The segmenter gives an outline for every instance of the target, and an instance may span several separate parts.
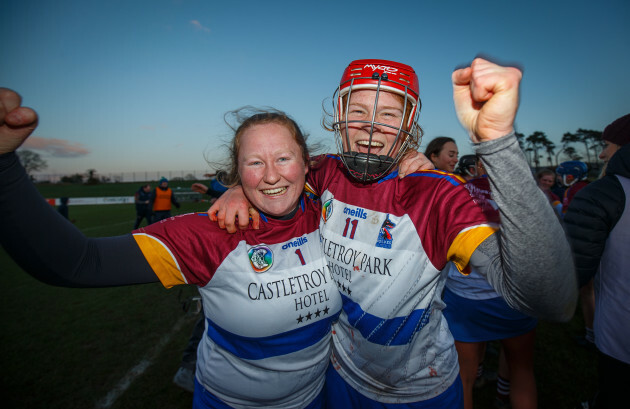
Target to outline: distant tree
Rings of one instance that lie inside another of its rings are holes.
[[[60,180],[62,183],[66,183],[79,184],[83,183],[84,175],[77,173],[76,174],[63,176]]]
[[[580,155],[579,154],[574,147],[570,146],[567,146],[564,151],[568,155],[571,160],[581,160],[583,157]]]
[[[602,132],[593,130],[586,130],[587,135],[588,135],[587,139],[589,140],[589,149],[593,151],[594,156],[593,160],[597,162],[599,154],[605,145],[604,141],[602,139]]]
[[[524,152],[526,156],[527,162],[530,167],[532,167],[532,155],[533,149],[530,147],[528,147],[524,149]]]
[[[528,147],[532,149],[533,155],[533,161],[537,170],[540,164],[540,157],[538,153],[539,150],[544,149],[546,143],[550,142],[549,141],[545,133],[540,131],[536,131],[527,137],[526,140]]]
[[[518,142],[521,149],[522,150],[524,151],[526,147],[524,134],[519,132],[515,132],[515,137],[516,137]]]
[[[590,147],[593,143],[594,131],[587,130],[580,128],[576,131],[576,135],[579,142],[583,143],[586,152],[588,164],[592,163],[591,162],[590,151]]]
[[[47,162],[37,153],[30,150],[21,150],[17,152],[18,156],[22,164],[30,178],[33,179],[33,173],[47,168]]]
[[[544,143],[544,148],[547,155],[548,164],[549,166],[553,166],[552,157],[553,157],[556,146],[552,141],[546,140]],[[557,162],[556,165],[557,167]]]
[[[89,185],[94,185],[99,183],[99,179],[96,176],[96,170],[94,169],[88,169],[86,173],[87,173],[87,179],[85,183]]]
[[[196,176],[190,173],[189,173],[185,176],[185,180],[189,181],[196,180]]]
[[[566,154],[570,156],[576,154],[576,149],[571,150],[571,154],[567,149],[570,147],[574,147],[572,145],[581,141],[578,135],[570,132],[567,132],[562,136],[561,141],[563,145],[563,152],[564,150]]]

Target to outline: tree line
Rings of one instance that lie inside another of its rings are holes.
[[[561,139],[559,148],[553,141],[551,141],[544,132],[536,131],[528,136],[518,132],[515,133],[521,148],[524,152],[531,167],[537,170],[541,167],[542,159],[547,159],[547,166],[556,168],[562,161],[559,156],[563,155],[570,160],[579,160],[584,161],[591,167],[598,162],[598,156],[604,146],[601,131],[583,129],[579,128],[575,133],[568,132],[564,133]],[[586,153],[586,158],[581,154]],[[583,151],[577,150],[583,148]]]

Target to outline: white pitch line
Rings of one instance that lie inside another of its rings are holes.
[[[134,380],[144,373],[147,368],[151,366],[157,357],[168,343],[174,334],[179,331],[186,322],[191,318],[187,316],[182,316],[175,324],[169,333],[165,334],[140,362],[132,368],[125,374],[114,388],[108,392],[106,396],[96,403],[95,408],[100,409],[105,409],[110,408],[123,393],[127,390]]]

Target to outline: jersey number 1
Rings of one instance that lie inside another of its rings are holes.
[[[305,265],[305,261],[303,257],[302,253],[300,249],[297,249],[296,251],[295,249],[295,253],[299,258],[302,265]]]

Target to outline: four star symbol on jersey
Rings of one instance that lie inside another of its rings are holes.
[[[320,309],[319,307],[316,311],[312,312],[309,311],[308,314],[304,315],[304,317],[301,313],[296,319],[296,320],[298,324],[302,323],[306,320],[307,321],[320,317],[323,313],[323,315],[329,315],[330,309],[326,304],[325,309]]]

